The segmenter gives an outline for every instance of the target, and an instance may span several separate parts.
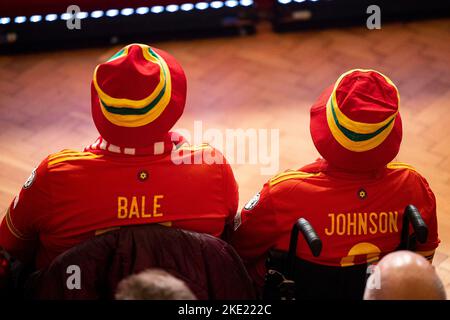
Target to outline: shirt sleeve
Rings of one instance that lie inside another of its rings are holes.
[[[276,213],[272,205],[270,188],[267,183],[261,191],[248,201],[242,210],[236,215],[234,223],[234,231],[231,237],[231,243],[234,247],[242,259],[247,269],[257,288],[261,289],[264,283],[264,276],[266,271],[265,262],[269,251],[275,244],[279,236],[279,228],[277,224]]]
[[[267,183],[261,191],[254,196],[244,207],[241,212],[236,215],[234,223],[234,230],[231,242],[245,263],[251,263],[266,257],[267,252],[273,247],[277,239],[277,223],[270,196],[270,188]]]
[[[435,196],[430,187],[426,179],[419,175],[417,175],[418,181],[416,185],[416,190],[420,193],[417,199],[423,199],[421,203],[416,204],[416,206],[419,210],[424,220],[428,227],[428,237],[427,242],[423,244],[417,243],[416,251],[431,261],[433,258],[435,249],[437,248],[440,242],[438,235],[437,213],[436,206],[436,200]]]
[[[224,172],[223,177],[224,175],[224,188],[226,205],[229,213],[227,221],[228,224],[232,225],[236,214],[237,213],[239,200],[238,185],[236,181],[232,170],[230,164],[226,163],[223,168]]]
[[[30,176],[23,186],[20,192],[14,199],[8,208],[6,213],[0,226],[0,246],[2,247],[12,255],[25,263],[32,262],[38,244],[39,228],[39,218],[47,208],[49,198],[45,182],[46,162],[44,161],[40,166],[33,170]]]

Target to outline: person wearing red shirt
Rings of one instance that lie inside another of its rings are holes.
[[[400,98],[396,86],[384,75],[376,71],[356,69],[345,73],[334,84],[324,91],[318,100],[312,107],[310,129],[313,141],[322,158],[297,170],[289,170],[274,177],[267,182],[259,193],[255,195],[235,217],[235,229],[231,242],[241,256],[257,286],[263,287],[266,270],[265,262],[270,249],[288,250],[291,230],[295,221],[302,217],[309,221],[323,242],[323,248],[320,256],[314,257],[305,243],[297,247],[297,256],[311,263],[334,267],[347,267],[374,262],[399,247],[403,212],[407,205],[412,204],[418,208],[429,229],[428,241],[424,244],[418,244],[417,250],[431,260],[439,241],[437,233],[436,200],[426,180],[411,165],[391,161],[397,156],[402,138],[402,125],[399,109]]]
[[[70,248],[96,235],[121,226],[155,223],[160,223],[168,226],[221,236],[227,223],[232,223],[238,204],[238,188],[231,169],[220,152],[207,145],[189,147],[183,137],[169,131],[183,113],[186,97],[186,79],[183,69],[173,57],[164,51],[141,44],[131,44],[122,49],[106,62],[96,66],[91,87],[93,120],[101,136],[82,152],[71,150],[64,150],[49,156],[37,167],[9,207],[0,227],[0,246],[24,262],[34,262],[37,268],[46,267],[58,255]],[[216,161],[198,161],[206,156],[213,157]]]

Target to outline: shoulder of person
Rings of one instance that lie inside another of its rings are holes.
[[[85,160],[97,159],[102,157],[102,155],[86,151],[81,151],[69,149],[64,149],[60,151],[52,154],[51,154],[45,158],[41,165],[45,165],[48,171],[52,171],[53,169],[62,165],[76,161]]]
[[[229,164],[227,160],[221,151],[207,143],[203,143],[198,145],[190,145],[186,143],[179,147],[175,150],[179,157],[183,158],[187,157],[191,157],[194,159],[192,163],[212,166],[221,165],[227,165]]]
[[[65,149],[58,152],[49,155],[42,160],[31,172],[29,177],[23,186],[24,190],[30,188],[37,180],[40,185],[44,181],[54,172],[58,171],[62,167],[75,161],[91,159],[96,159],[102,156],[89,152],[83,152],[69,149]]]
[[[413,166],[406,163],[400,162],[392,162],[386,165],[387,170],[396,172],[402,174],[403,174],[411,179],[412,183],[416,184],[414,189],[417,190],[419,189],[419,186],[427,190],[428,193],[432,193],[432,191],[426,178],[414,167]]]
[[[390,171],[392,171],[409,175],[420,180],[426,181],[425,177],[421,175],[417,169],[413,166],[409,164],[402,162],[391,162],[386,165],[386,168]]]
[[[189,143],[184,143],[175,150],[179,151],[195,153],[207,151],[221,152],[209,144],[207,143],[203,143],[195,145],[187,144]]]
[[[37,184],[41,185],[43,181],[47,178],[49,172],[48,167],[48,160],[50,156],[50,155],[45,158],[36,166],[32,169],[30,174],[29,176],[23,185],[22,188],[24,190],[32,189],[32,186],[34,186]]]
[[[289,169],[272,177],[266,184],[268,187],[283,186],[288,184],[291,182],[295,182],[303,180],[306,180],[310,178],[318,177],[320,174],[320,172],[308,172],[297,170],[295,170]]]

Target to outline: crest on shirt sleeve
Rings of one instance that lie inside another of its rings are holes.
[[[31,173],[29,177],[23,186],[24,189],[26,189],[30,188],[34,181],[35,181],[36,175],[36,167]]]
[[[244,207],[245,210],[251,210],[256,206],[260,199],[260,193],[258,192],[259,193],[255,194],[253,198],[249,200],[245,206]]]

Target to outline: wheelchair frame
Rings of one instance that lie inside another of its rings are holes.
[[[306,261],[296,256],[299,232],[301,233],[314,257],[318,257],[322,249],[322,241],[310,223],[305,218],[300,218],[294,223],[291,233],[289,249],[286,256],[272,250],[266,262],[267,270],[264,288],[263,299],[272,300],[296,300],[296,284],[294,278],[294,273],[297,260]],[[428,228],[419,211],[414,205],[407,205],[404,211],[401,234],[401,240],[399,245],[395,251],[402,250],[408,250],[415,251],[417,242],[424,243],[428,240]],[[410,227],[412,227],[412,233],[410,233]]]

